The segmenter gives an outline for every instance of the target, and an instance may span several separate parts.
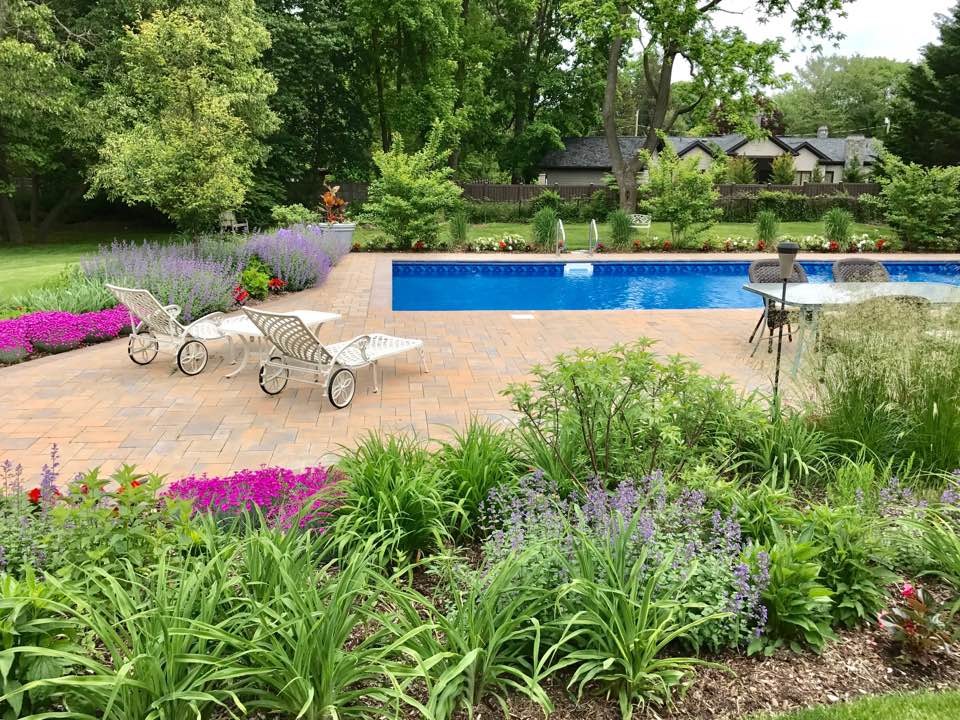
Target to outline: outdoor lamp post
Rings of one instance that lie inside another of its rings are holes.
[[[792,274],[794,265],[799,249],[798,244],[791,242],[780,242],[777,247],[782,285],[781,313],[786,313],[785,299],[788,281]],[[784,323],[780,317],[779,327],[774,386],[774,398],[775,406],[779,408],[779,384],[782,348],[783,327]]]

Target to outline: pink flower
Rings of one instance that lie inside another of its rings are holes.
[[[901,589],[901,597],[904,599],[910,599],[916,597],[916,589],[910,582],[905,582]]]

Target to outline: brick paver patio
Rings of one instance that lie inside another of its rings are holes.
[[[391,312],[391,254],[352,254],[343,259],[322,287],[270,301],[269,310],[314,309],[341,313],[344,320],[322,327],[321,339],[333,342],[371,330],[425,339],[430,374],[420,375],[415,354],[382,364],[382,393],[372,394],[367,371],[358,374],[358,394],[350,408],[336,411],[324,400],[321,388],[291,383],[282,394],[270,398],[258,388],[255,362],[234,379],[224,378],[229,368],[215,344],[207,369],[199,377],[184,377],[164,355],[148,367],[137,367],[126,358],[125,339],[0,369],[0,455],[22,463],[32,479],[45,461],[51,444],[58,443],[66,475],[101,464],[106,471],[121,463],[136,464],[141,470],[165,472],[173,479],[192,472],[219,472],[271,463],[295,467],[317,462],[370,430],[415,432],[423,437],[441,437],[473,415],[510,418],[509,405],[500,393],[507,383],[525,378],[532,365],[549,361],[560,352],[579,346],[606,347],[645,336],[657,340],[660,353],[683,353],[700,362],[708,373],[729,375],[745,388],[768,387],[773,367],[764,351],[751,360],[746,339],[758,316],[758,310],[616,311],[536,311],[533,319],[514,319],[509,312]]]

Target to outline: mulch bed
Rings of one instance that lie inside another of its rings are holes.
[[[758,712],[780,713],[815,705],[826,705],[873,695],[914,690],[944,690],[960,688],[960,656],[939,656],[925,666],[906,664],[896,659],[888,642],[873,628],[840,633],[839,640],[828,645],[822,655],[781,651],[769,658],[734,655],[718,658],[729,670],[702,669],[686,695],[670,709],[646,708],[637,712],[634,717],[654,720],[733,720]],[[549,689],[557,710],[550,717],[557,720],[620,720],[616,699],[586,698],[579,704],[558,684]],[[540,708],[523,699],[512,704],[510,719],[533,720],[544,717]],[[500,714],[484,709],[474,717],[499,718]]]

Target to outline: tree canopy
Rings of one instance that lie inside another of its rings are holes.
[[[889,142],[892,149],[906,159],[928,166],[960,165],[960,3],[946,16],[940,16],[939,22],[940,40],[923,49],[923,61],[909,71],[896,107],[894,126]]]
[[[787,133],[797,135],[815,134],[820,126],[827,126],[832,134],[843,135],[855,133],[882,136],[886,131],[886,120],[893,117],[893,104],[898,88],[910,69],[910,64],[886,58],[855,56],[819,56],[811,58],[803,67],[799,68],[785,91],[776,96],[775,100],[782,112]]]

